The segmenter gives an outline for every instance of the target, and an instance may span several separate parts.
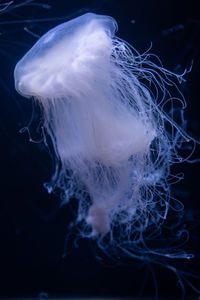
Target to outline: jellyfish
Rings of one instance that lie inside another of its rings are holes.
[[[116,36],[118,26],[113,17],[91,13],[87,13],[57,26],[42,36],[17,64],[14,71],[15,85],[17,92],[27,98],[31,98],[40,105],[43,116],[44,135],[50,137],[56,163],[55,171],[50,182],[46,186],[49,192],[59,188],[62,200],[65,204],[73,197],[78,199],[78,209],[75,224],[80,227],[80,235],[95,238],[102,247],[104,241],[104,251],[110,244],[130,252],[130,244],[134,253],[141,252],[139,244],[143,243],[143,254],[150,251],[144,242],[154,236],[158,236],[161,226],[167,218],[169,209],[174,209],[177,213],[183,209],[181,203],[170,197],[170,186],[169,177],[173,178],[169,167],[180,160],[177,148],[181,146],[183,140],[188,138],[181,126],[174,121],[172,112],[166,113],[165,104],[169,101],[174,101],[166,87],[170,86],[177,87],[172,78],[181,80],[182,76],[174,74],[153,62],[149,60],[149,54],[145,53],[141,55],[125,41]],[[162,256],[183,258],[185,254],[175,251],[172,255],[168,247],[167,251],[157,249],[150,252]],[[185,105],[183,98],[180,102]]]

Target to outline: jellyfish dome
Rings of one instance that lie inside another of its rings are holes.
[[[181,136],[174,126],[173,137],[166,128],[166,122],[173,124],[163,110],[161,104],[167,93],[165,85],[169,74],[162,68],[157,67],[144,56],[140,56],[124,41],[116,37],[117,23],[112,17],[99,15],[92,13],[87,13],[52,29],[43,36],[39,40],[17,64],[14,73],[16,90],[23,96],[28,98],[33,97],[41,106],[43,112],[45,133],[51,137],[57,164],[48,189],[60,188],[62,200],[66,202],[72,197],[76,197],[79,202],[78,214],[75,224],[81,224],[81,234],[95,237],[102,241],[102,237],[108,236],[111,243],[136,244],[143,239],[144,233],[151,227],[158,227],[166,218],[169,206],[169,186],[167,182],[173,158],[175,145]],[[151,85],[164,94],[163,99],[158,103],[156,94],[151,91]],[[160,76],[163,71],[165,80]]]

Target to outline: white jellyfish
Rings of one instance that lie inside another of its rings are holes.
[[[182,207],[176,200],[170,200],[170,192],[168,180],[170,173],[170,165],[180,159],[176,147],[180,147],[185,136],[182,130],[164,110],[164,105],[170,96],[166,87],[174,84],[171,77],[181,80],[181,76],[173,74],[163,68],[148,60],[148,53],[140,55],[129,45],[124,41],[116,37],[117,23],[112,17],[87,13],[52,29],[43,36],[39,40],[17,64],[14,73],[16,90],[22,95],[28,98],[33,97],[42,107],[45,133],[51,137],[57,164],[51,181],[48,186],[49,191],[57,188],[61,189],[63,201],[67,201],[74,196],[79,200],[78,214],[76,224],[81,224],[81,235],[95,237],[101,246],[103,239],[106,243],[129,249],[130,244],[134,252],[140,252],[139,243],[143,243],[146,252],[150,251],[145,245],[145,237],[156,235],[160,232],[160,226],[166,219],[170,207],[181,211]],[[153,253],[174,258],[175,256],[184,258],[183,252],[171,254],[169,248],[166,252],[156,249]]]

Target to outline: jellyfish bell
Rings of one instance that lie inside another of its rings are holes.
[[[14,74],[16,90],[21,94],[26,97],[34,96],[41,99],[63,97],[74,96],[84,88],[84,83],[88,87],[95,79],[93,69],[97,67],[98,72],[106,72],[106,66],[105,61],[110,59],[112,44],[112,38],[117,28],[117,24],[113,18],[106,16],[96,15],[88,12],[87,14],[57,26],[45,34],[20,61],[16,66]],[[87,77],[85,80],[83,76]]]

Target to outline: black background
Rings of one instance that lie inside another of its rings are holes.
[[[160,57],[165,67],[173,71],[182,72],[193,63],[192,71],[186,75],[187,82],[181,88],[186,98],[188,105],[186,109],[186,118],[188,122],[188,132],[198,139],[200,126],[199,118],[200,84],[200,14],[198,8],[198,1],[160,0],[140,0],[124,1],[120,0],[90,1],[41,0],[40,4],[33,6],[19,6],[0,13],[0,152],[0,185],[0,297],[38,297],[47,294],[51,297],[72,296],[134,296],[147,295],[152,299],[156,294],[156,285],[160,297],[180,299],[182,290],[177,286],[177,279],[175,275],[164,268],[157,266],[147,266],[141,262],[131,261],[126,264],[117,263],[106,259],[100,263],[95,257],[95,248],[91,241],[85,240],[80,240],[76,248],[71,237],[69,240],[66,257],[62,256],[65,245],[65,239],[68,232],[67,225],[75,218],[76,200],[72,200],[71,206],[60,207],[59,197],[55,195],[49,195],[42,185],[51,178],[53,166],[47,150],[41,143],[30,143],[27,131],[20,134],[19,130],[28,124],[31,118],[33,108],[30,100],[24,99],[15,92],[13,80],[13,71],[17,62],[36,41],[39,36],[58,24],[88,11],[112,16],[117,20],[119,27],[117,35],[130,43],[141,53],[147,50],[152,42],[152,51]],[[185,211],[195,222],[195,226],[190,225],[191,235],[188,248],[198,254],[200,248],[198,235],[198,222],[200,206],[199,185],[199,163],[181,165],[180,170],[185,172],[185,180],[179,185],[180,197],[185,205]],[[33,140],[39,140],[42,136],[37,130],[36,124],[39,118],[36,110],[31,127],[31,132]],[[186,295],[198,299],[189,288]],[[14,1],[14,5],[20,5],[21,1]]]

